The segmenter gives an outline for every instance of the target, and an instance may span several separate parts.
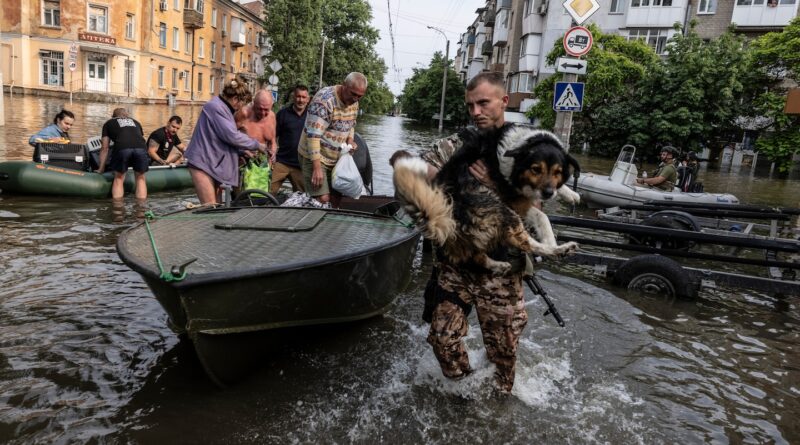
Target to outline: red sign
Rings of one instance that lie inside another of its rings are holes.
[[[589,52],[593,43],[593,38],[591,33],[586,27],[577,26],[569,29],[565,34],[563,41],[563,47],[568,54],[577,57],[582,56]]]
[[[107,44],[112,45],[116,45],[116,39],[113,37],[103,35],[99,35],[91,34],[83,32],[79,32],[78,37],[81,40],[97,43]]]

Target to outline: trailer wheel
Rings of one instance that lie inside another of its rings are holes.
[[[695,291],[685,270],[675,260],[655,254],[637,256],[627,261],[615,272],[614,279],[615,284],[627,287],[628,289],[641,291],[645,293],[658,294],[670,297],[691,298],[695,296]]]
[[[701,228],[700,224],[694,216],[685,212],[667,210],[654,213],[640,222],[640,225],[649,227],[662,228],[699,232]],[[637,236],[631,235],[629,241],[633,244],[645,245],[653,247],[680,250],[689,250],[697,244],[693,241],[678,239],[672,239],[666,236],[650,235],[641,235]]]

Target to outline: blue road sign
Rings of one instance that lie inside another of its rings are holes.
[[[277,103],[278,99],[278,91],[276,90],[272,90],[272,95],[274,104],[275,103]]]
[[[582,111],[584,87],[584,83],[580,82],[557,82],[555,85],[555,91],[553,103],[553,109],[556,111],[569,111],[578,112]]]

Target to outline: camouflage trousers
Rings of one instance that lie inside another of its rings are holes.
[[[515,376],[516,353],[520,337],[528,319],[524,306],[522,282],[522,273],[517,273],[506,276],[494,276],[486,274],[472,274],[458,272],[452,265],[440,264],[438,284],[443,290],[454,294],[466,304],[474,306],[476,310],[488,359],[496,365],[495,377],[500,390],[511,391]],[[472,372],[467,352],[462,339],[468,332],[468,321],[465,312],[455,302],[444,300],[434,309],[430,330],[427,339],[440,365],[444,376],[453,379],[458,379]]]

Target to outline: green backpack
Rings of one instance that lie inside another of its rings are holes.
[[[258,154],[256,157],[247,159],[245,165],[241,167],[242,178],[241,185],[242,190],[258,189],[267,192],[270,190],[271,180],[271,167],[268,156],[264,154]]]

